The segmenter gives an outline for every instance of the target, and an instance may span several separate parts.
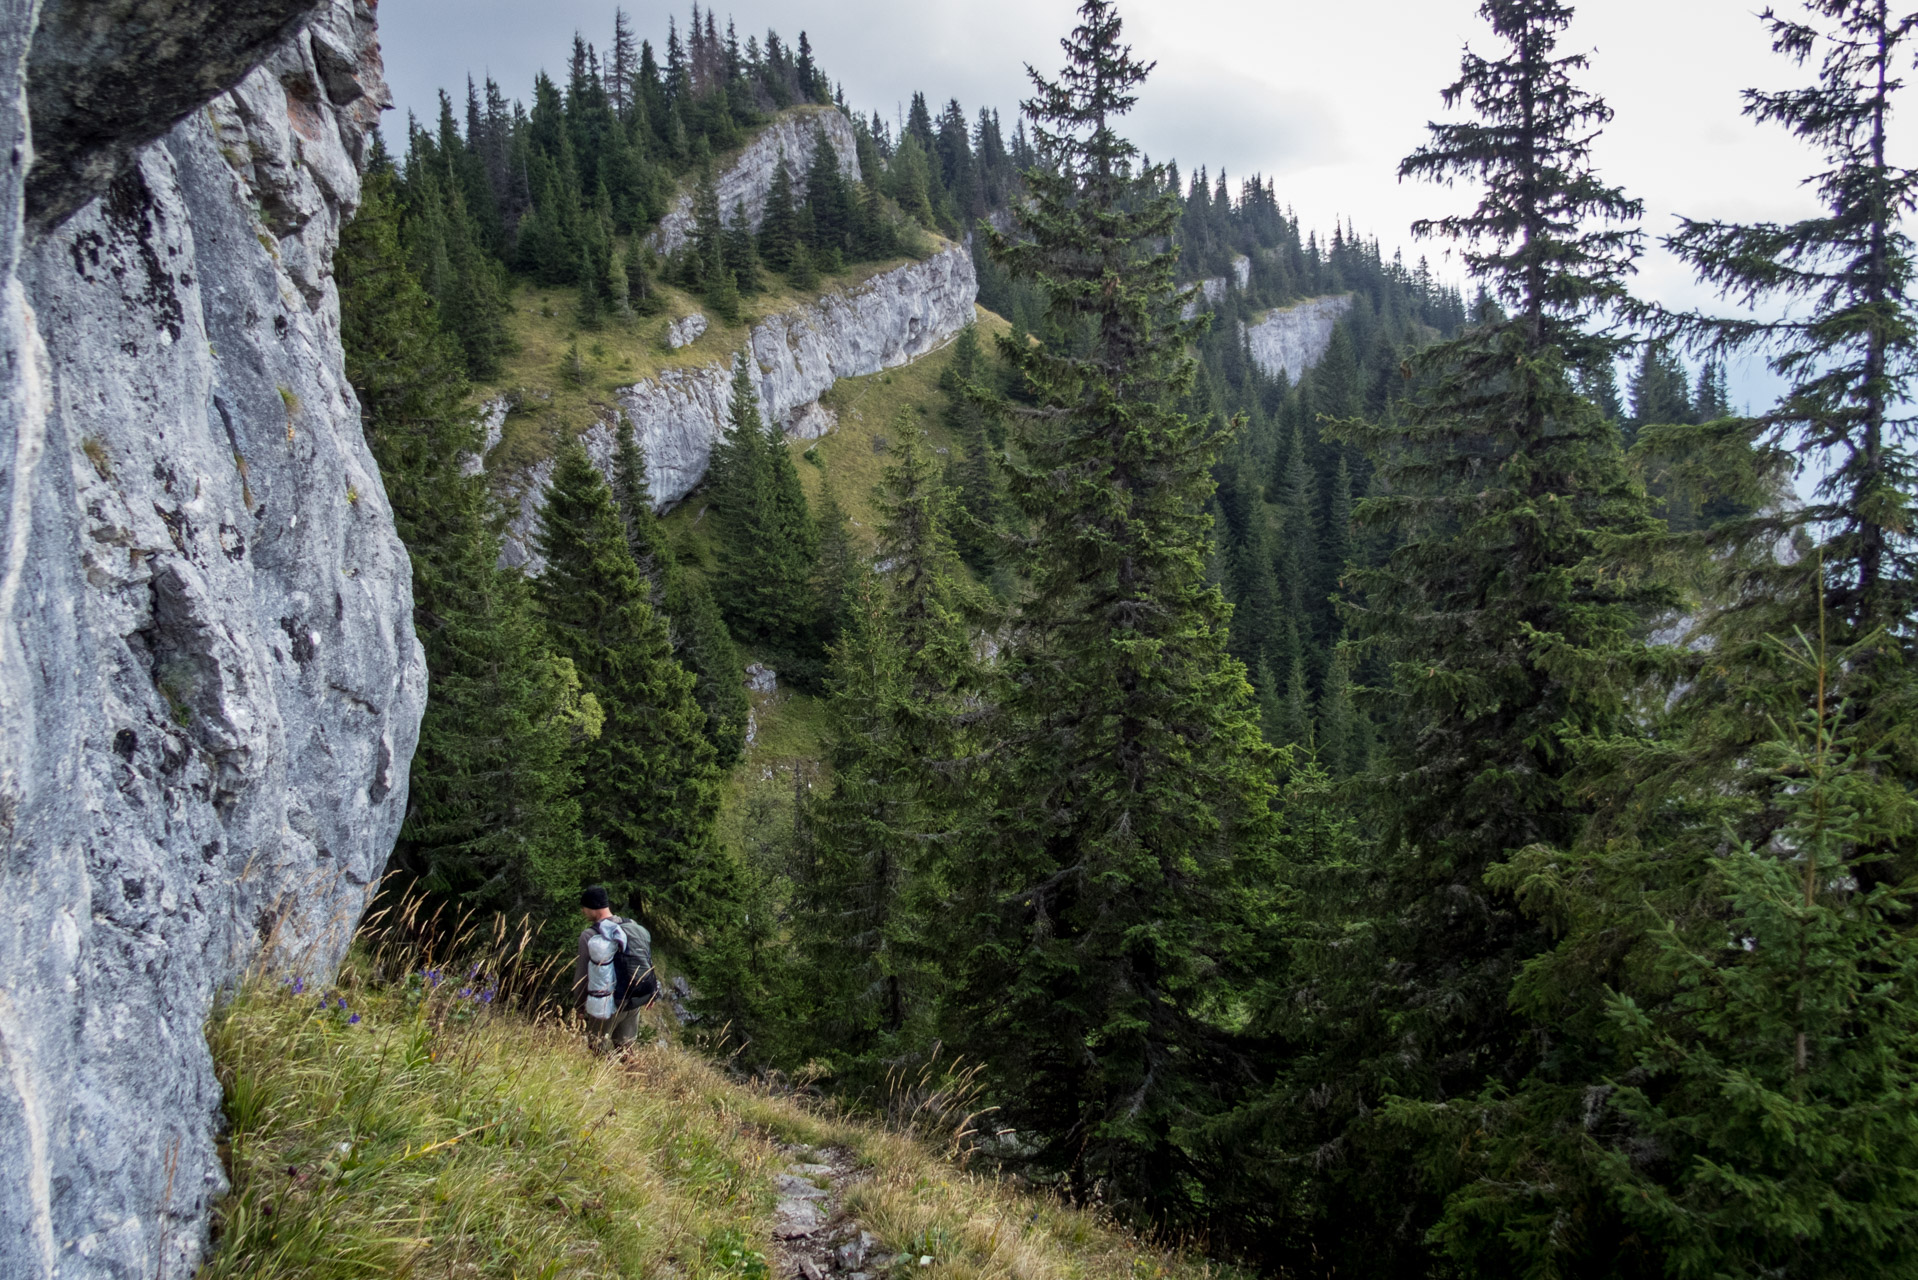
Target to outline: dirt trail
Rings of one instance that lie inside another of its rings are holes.
[[[778,1280],[870,1280],[870,1270],[885,1270],[895,1260],[882,1253],[878,1241],[844,1210],[844,1190],[864,1177],[850,1151],[781,1144],[780,1150],[792,1161],[787,1170],[777,1175],[775,1183],[779,1199],[775,1210],[774,1273]]]

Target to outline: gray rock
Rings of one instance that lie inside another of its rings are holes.
[[[1245,254],[1234,255],[1232,262],[1232,275],[1229,280],[1225,277],[1212,277],[1197,281],[1199,295],[1186,304],[1181,313],[1186,318],[1190,318],[1202,310],[1215,308],[1224,300],[1229,282],[1242,291],[1248,288],[1250,283],[1251,261]]]
[[[502,437],[505,418],[509,410],[509,404],[505,398],[497,397],[483,404],[481,411],[481,425],[484,443],[478,455],[464,455],[461,466],[463,474],[470,476],[479,474],[484,468],[485,457],[498,445]]]
[[[686,347],[695,341],[707,331],[709,323],[703,313],[695,312],[667,326],[665,334],[665,343],[671,349],[676,350]]]
[[[385,97],[368,0],[323,3],[314,29],[336,62],[327,72],[306,35],[289,38],[236,86],[234,35],[289,6],[217,0],[157,7],[98,2],[84,10],[161,15],[94,31],[92,50],[143,107],[88,144],[98,156],[131,155],[120,177],[31,249],[22,248],[22,165],[0,175],[0,533],[0,1062],[0,1276],[189,1277],[205,1245],[208,1209],[224,1185],[215,1145],[221,1093],[202,1032],[216,994],[263,956],[316,976],[330,972],[384,867],[401,818],[426,681],[411,623],[410,571],[343,372],[331,262],[341,221],[359,200],[356,158]],[[25,147],[20,70],[30,5],[0,9],[0,128]],[[341,56],[360,92],[340,103]],[[61,172],[111,173],[82,158]]]
[[[821,1200],[827,1198],[830,1194],[828,1190],[820,1188],[807,1178],[794,1173],[781,1173],[775,1177],[775,1189],[779,1197],[785,1201],[800,1200]]]
[[[789,1240],[801,1239],[811,1235],[827,1222],[827,1214],[810,1199],[791,1198],[778,1200],[774,1211],[775,1233],[780,1239]]]
[[[751,663],[745,669],[745,684],[748,690],[762,694],[771,694],[777,690],[777,672],[759,663]]]
[[[1293,382],[1319,361],[1329,345],[1336,323],[1352,308],[1353,296],[1346,294],[1306,300],[1287,308],[1270,311],[1261,321],[1246,327],[1252,358],[1266,373],[1275,375],[1282,370]]]
[[[813,159],[817,130],[822,127],[838,158],[841,172],[852,181],[860,178],[856,138],[849,121],[836,107],[802,106],[784,113],[764,129],[734,158],[720,166],[714,182],[722,217],[731,220],[736,206],[743,204],[750,226],[757,231],[762,221],[775,170],[783,155],[792,176],[796,198],[803,198],[805,177]],[[693,195],[683,193],[649,239],[655,249],[663,254],[677,251],[689,241],[694,226]]]
[[[42,0],[28,75],[34,158],[25,193],[29,218],[38,231],[52,228],[126,172],[134,150],[159,138],[186,115],[235,84],[326,5],[315,0],[209,0],[163,5],[164,20],[153,20],[154,6],[135,0]]]
[[[924,261],[909,263],[791,311],[767,317],[752,329],[748,342],[763,415],[791,434],[814,438],[835,420],[816,402],[838,379],[871,374],[911,362],[940,347],[976,316],[977,281],[969,253],[951,244]],[[668,369],[657,377],[621,390],[617,396],[646,455],[649,487],[657,507],[664,510],[679,502],[704,479],[713,444],[727,429],[731,411],[732,365],[714,364]],[[518,476],[499,476],[500,491],[511,516],[506,531],[502,560],[537,574],[544,566],[531,545],[538,507],[552,474],[549,460]],[[616,439],[610,424],[602,423],[581,436],[589,454],[609,474]]]

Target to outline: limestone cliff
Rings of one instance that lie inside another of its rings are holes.
[[[0,1276],[183,1277],[192,1274],[223,1179],[215,1147],[221,1092],[202,1033],[213,999],[273,941],[288,962],[329,968],[382,871],[399,825],[424,693],[424,666],[410,624],[410,572],[343,373],[331,261],[340,223],[357,204],[362,141],[385,101],[371,1],[46,0],[44,65],[29,2],[0,8],[0,121],[13,155],[0,183],[0,637],[0,849]],[[39,239],[22,237],[30,186]],[[119,97],[82,82],[93,66]]]
[[[1306,300],[1289,307],[1271,311],[1261,320],[1246,327],[1252,357],[1267,374],[1275,375],[1282,370],[1293,383],[1324,355],[1338,321],[1351,309],[1353,296],[1346,294]]]
[[[769,316],[751,328],[748,350],[764,414],[789,433],[812,439],[830,428],[832,419],[817,401],[837,380],[901,366],[937,348],[974,318],[978,284],[969,252],[955,244],[927,258],[881,273],[850,289],[830,292],[802,308]],[[649,488],[660,508],[676,505],[704,479],[713,443],[725,432],[732,404],[730,362],[671,370],[618,392],[620,406],[632,422],[647,456]],[[552,472],[550,460],[519,477],[502,477],[511,515],[504,560],[537,571],[542,565],[530,545],[537,509]],[[604,422],[583,434],[589,456],[609,468],[615,440],[612,424]],[[496,430],[504,405],[493,406],[491,425]]]
[[[749,223],[756,231],[761,224],[776,168],[783,155],[792,175],[797,195],[803,198],[805,175],[814,158],[817,134],[821,128],[837,156],[842,173],[856,181],[860,176],[855,135],[847,118],[834,107],[802,107],[783,114],[755,135],[740,153],[718,170],[714,184],[722,217],[730,221],[737,205],[743,205]],[[675,252],[689,241],[694,225],[693,197],[686,193],[664,217],[650,239],[661,254]]]

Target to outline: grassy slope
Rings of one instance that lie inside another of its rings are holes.
[[[821,1116],[789,1100],[729,1079],[708,1062],[664,1043],[648,1044],[620,1063],[590,1056],[569,1029],[461,999],[450,982],[432,993],[369,986],[351,962],[322,1014],[312,994],[259,985],[217,1014],[209,1033],[227,1097],[233,1191],[220,1208],[220,1237],[202,1279],[284,1277],[674,1277],[678,1280],[768,1280],[778,1141],[847,1148],[869,1176],[852,1187],[845,1206],[891,1255],[932,1256],[931,1274],[958,1280],[1148,1280],[1216,1275],[1198,1262],[1147,1248],[1091,1217],[961,1170],[920,1141],[878,1127]],[[915,1265],[898,1264],[899,1274],[929,1274]]]

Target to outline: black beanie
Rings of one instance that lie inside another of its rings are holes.
[[[580,906],[585,909],[596,910],[609,908],[609,898],[608,891],[603,886],[595,886],[585,889],[582,893],[580,899]]]

